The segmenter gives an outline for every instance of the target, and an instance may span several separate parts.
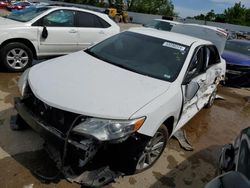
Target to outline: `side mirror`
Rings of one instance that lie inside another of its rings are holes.
[[[197,82],[192,82],[192,81],[186,85],[186,88],[185,97],[187,101],[191,100],[196,94],[198,91],[200,86],[199,85]]]
[[[48,36],[48,32],[46,26],[43,27],[42,35],[41,33],[42,38],[46,39]]]

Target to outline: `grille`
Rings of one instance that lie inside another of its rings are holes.
[[[50,106],[46,104],[37,98],[35,96],[29,88],[29,91],[27,97],[23,100],[24,104],[34,115],[40,119],[45,126],[49,126],[53,127],[60,132],[65,135],[65,134],[69,129],[72,123],[79,114],[77,114],[66,111],[61,110]],[[77,121],[76,124],[78,123]]]

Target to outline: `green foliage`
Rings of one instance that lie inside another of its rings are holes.
[[[178,15],[174,12],[174,6],[171,0],[107,0],[63,0],[66,2],[81,4],[85,4],[97,6],[106,7],[112,7],[116,8],[120,6],[122,6],[130,11],[152,14],[157,14],[167,16],[174,16]]]
[[[177,14],[175,13],[174,12],[174,5],[173,5],[171,0],[132,0],[132,6],[129,6],[129,10],[137,12],[152,14],[156,14],[168,16],[173,16]]]
[[[213,10],[212,10],[205,15],[201,14],[197,16],[194,17],[195,19],[202,20],[220,22],[226,22],[226,23],[242,25],[250,26],[250,9],[248,9],[243,5],[242,5],[240,1],[239,3],[235,3],[234,6],[229,8],[225,9],[223,14],[215,14]]]

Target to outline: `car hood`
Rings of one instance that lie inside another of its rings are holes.
[[[166,91],[169,87],[171,83],[156,79],[129,71],[110,64],[93,57],[82,51],[65,56],[57,58],[37,65],[32,68],[29,73],[28,80],[31,88],[35,96],[50,106],[64,110],[89,116],[104,118],[123,119],[128,119],[137,111],[154,99]]]
[[[228,64],[243,65],[250,66],[250,57],[246,55],[239,53],[225,50],[222,55],[222,56],[226,61]]]

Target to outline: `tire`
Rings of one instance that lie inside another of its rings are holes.
[[[155,162],[159,159],[164,150],[166,146],[169,135],[167,127],[163,124],[162,124],[155,134],[150,140],[147,144],[144,150],[138,158],[137,164],[136,165],[136,169],[135,173],[139,173],[146,170],[152,166],[153,166]],[[158,147],[157,149],[153,149],[153,148],[158,145]]]
[[[208,102],[205,106],[205,108],[211,108],[213,105],[214,101],[216,97],[217,91],[217,89],[215,89],[210,96]]]
[[[129,18],[130,17],[127,16],[123,17],[123,21],[124,23],[128,23],[129,22]]]
[[[121,18],[119,17],[121,16],[117,15],[114,17],[114,21],[117,23],[119,23]]]
[[[32,63],[33,57],[32,51],[24,44],[17,42],[12,42],[14,43],[10,43],[2,47],[0,54],[1,62],[2,62],[5,69],[12,72],[21,72],[30,67]]]
[[[24,130],[28,128],[29,128],[28,124],[25,122],[19,114],[15,115],[17,116],[11,116],[10,122],[10,126],[11,130],[16,131]]]

